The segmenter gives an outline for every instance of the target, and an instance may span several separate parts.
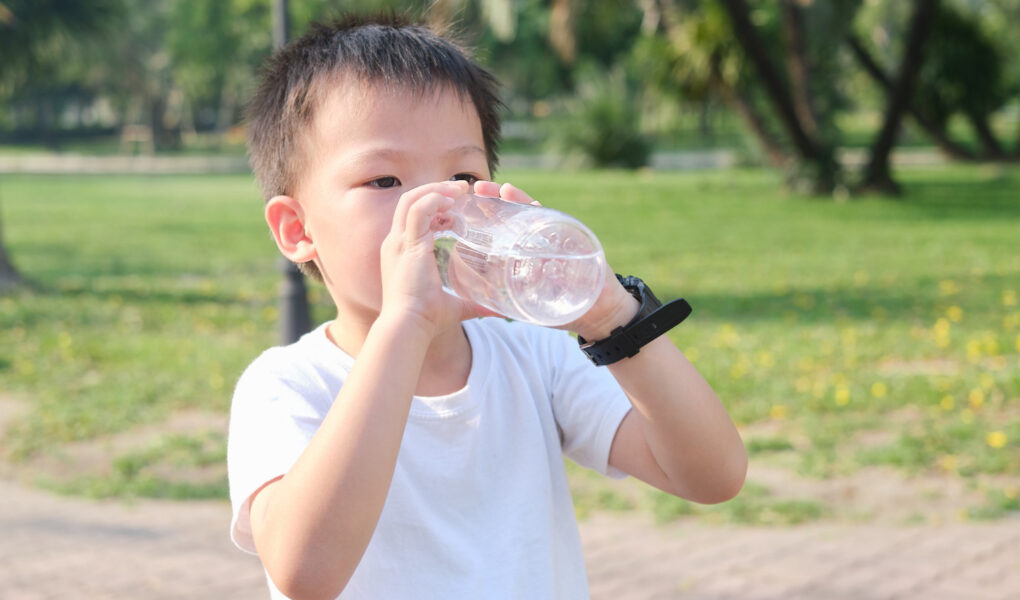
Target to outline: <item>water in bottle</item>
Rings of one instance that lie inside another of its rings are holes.
[[[444,288],[448,292],[481,305],[508,317],[547,326],[563,325],[579,318],[592,306],[600,294],[605,278],[605,257],[598,240],[591,230],[573,217],[552,209],[502,200],[468,193],[456,199],[454,206],[433,223],[436,258]]]

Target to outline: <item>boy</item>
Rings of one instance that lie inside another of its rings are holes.
[[[523,191],[490,182],[499,130],[495,80],[450,42],[427,28],[389,17],[372,22],[355,19],[314,28],[271,60],[250,108],[251,161],[266,197],[265,216],[281,253],[323,282],[337,308],[337,317],[290,346],[270,349],[252,363],[238,382],[233,401],[228,453],[235,544],[261,556],[273,598],[587,598],[586,576],[562,456],[612,476],[632,475],[668,492],[700,502],[719,502],[733,497],[743,484],[747,457],[734,426],[708,384],[664,335],[599,368],[591,363],[568,333],[489,317],[492,313],[442,291],[435,263],[430,223],[473,183],[479,193],[530,203]],[[564,327],[595,343],[613,336],[641,310],[639,286],[627,289],[610,275],[597,303],[584,317]]]

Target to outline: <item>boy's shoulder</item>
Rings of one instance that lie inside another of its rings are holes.
[[[248,365],[241,377],[242,382],[248,381],[255,383],[268,380],[301,382],[311,379],[320,380],[324,373],[348,371],[353,364],[353,359],[330,342],[325,333],[326,323],[303,335],[299,340],[288,345],[276,346],[266,349]]]

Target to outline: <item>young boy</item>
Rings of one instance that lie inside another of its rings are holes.
[[[457,47],[428,28],[388,18],[372,22],[353,19],[314,29],[270,60],[250,110],[251,161],[266,197],[265,216],[281,253],[323,282],[337,308],[337,317],[290,345],[265,351],[242,375],[233,398],[228,455],[235,544],[261,556],[273,598],[587,598],[584,563],[562,457],[612,476],[632,475],[672,494],[707,504],[732,498],[742,487],[747,457],[736,430],[711,388],[665,335],[623,338],[613,331],[654,310],[655,302],[633,280],[627,289],[611,274],[594,308],[566,328],[594,344],[596,360],[610,366],[594,366],[569,333],[493,318],[489,311],[443,292],[435,265],[430,223],[473,183],[479,193],[530,203],[522,190],[490,182],[499,134],[496,81]],[[646,319],[664,332],[678,319],[659,312]]]

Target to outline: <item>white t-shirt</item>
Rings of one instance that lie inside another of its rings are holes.
[[[466,388],[444,397],[414,397],[390,489],[373,537],[340,599],[556,598],[573,600],[588,597],[587,579],[576,522],[563,462],[563,454],[586,467],[617,477],[608,464],[610,446],[630,403],[609,371],[592,366],[567,333],[491,317],[462,323],[472,349],[472,365]],[[330,409],[354,360],[327,339],[324,324],[289,346],[270,349],[253,362],[239,380],[232,404],[228,449],[230,492],[234,513],[230,536],[239,548],[254,553],[249,517],[250,495],[264,484],[290,470]],[[269,581],[272,598],[285,598]]]

